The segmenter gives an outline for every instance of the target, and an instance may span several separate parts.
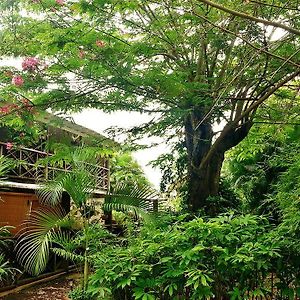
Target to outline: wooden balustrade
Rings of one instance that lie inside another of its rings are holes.
[[[54,166],[46,162],[44,160],[53,154],[46,152],[34,149],[23,147],[14,147],[11,149],[7,149],[7,144],[0,141],[0,155],[7,157],[16,161],[16,165],[7,175],[7,179],[19,182],[28,183],[34,183],[43,181],[50,180],[56,177],[58,173],[63,172],[71,172],[71,166],[63,161],[60,166]],[[96,169],[96,189],[99,190],[106,191],[109,187],[109,169],[108,160],[104,159],[101,159]]]

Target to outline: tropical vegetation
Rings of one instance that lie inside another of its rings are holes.
[[[4,281],[9,278],[13,278],[19,270],[15,268],[9,258],[7,257],[12,241],[10,238],[10,231],[8,231],[12,228],[9,226],[4,226],[0,227],[0,284]],[[11,167],[12,166],[12,162],[4,157],[5,156],[0,156],[0,181],[4,179],[7,172]],[[0,196],[0,201],[2,201],[1,198]]]
[[[111,136],[126,134],[124,145],[107,149],[93,140],[81,147],[52,143],[45,145],[55,154],[43,161],[54,165],[66,162],[72,166],[71,172],[58,174],[38,191],[39,200],[48,207],[32,213],[27,221],[29,230],[20,235],[15,247],[17,260],[24,271],[34,276],[44,272],[51,253],[75,263],[82,274],[82,282],[68,294],[71,299],[154,300],[208,299],[215,300],[268,299],[300,299],[300,112],[299,76],[300,72],[300,13],[298,1],[264,0],[175,0],[171,1],[145,0],[5,0],[0,3],[0,32],[3,42],[0,46],[0,57],[19,60],[18,67],[4,66],[0,68],[0,118],[1,134],[8,138],[7,150],[22,144],[33,145],[48,133],[37,121],[47,108],[56,113],[71,113],[93,108],[109,113],[118,111],[137,112],[147,115],[149,122],[127,129],[110,127]],[[154,191],[141,169],[131,156],[133,150],[154,146],[163,140],[171,150],[152,163],[162,171],[161,195]],[[102,204],[102,212],[97,211],[91,200],[96,185],[97,161],[99,157],[109,158],[111,163],[111,186]],[[0,251],[0,280],[14,272],[7,257]],[[64,192],[70,195],[73,207],[70,212],[65,212],[58,206]],[[12,164],[0,155],[0,178]],[[107,225],[99,220],[102,213],[106,214]],[[112,221],[122,228],[113,232]]]

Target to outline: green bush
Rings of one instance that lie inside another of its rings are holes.
[[[15,276],[20,271],[14,267],[7,254],[11,251],[13,244],[11,239],[9,239],[10,235],[10,234],[9,230],[13,227],[7,226],[4,226],[0,227],[0,283],[8,280],[12,280]]]
[[[73,300],[92,300],[93,298],[93,297],[90,292],[86,291],[79,287],[74,289],[69,292],[68,297]]]
[[[271,287],[269,283],[270,274],[276,271],[275,267],[283,260],[280,239],[278,234],[265,218],[252,215],[235,216],[231,213],[207,220],[198,218],[188,221],[184,220],[185,216],[180,217],[177,223],[159,227],[143,227],[139,236],[131,239],[127,247],[115,245],[105,249],[96,256],[94,265],[95,271],[90,280],[90,286],[99,299],[106,299],[110,296],[114,299],[140,299],[144,300],[161,299],[204,299],[247,299],[252,296],[269,295]],[[287,287],[278,285],[278,289],[287,289],[294,294],[296,290],[295,275]],[[291,279],[295,273],[289,275]]]

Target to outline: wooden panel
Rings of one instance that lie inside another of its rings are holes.
[[[21,230],[21,226],[26,219],[31,210],[34,208],[36,209],[39,205],[37,197],[33,194],[20,193],[6,192],[0,192],[0,198],[1,196],[0,205],[0,226],[7,225],[16,227],[10,231],[14,234]]]

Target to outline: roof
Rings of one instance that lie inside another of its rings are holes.
[[[73,121],[70,121],[65,118],[46,111],[40,112],[42,111],[37,111],[39,112],[35,114],[35,120],[44,124],[59,128],[67,132],[84,137],[93,137],[97,140],[100,141],[104,141],[111,145],[117,146],[119,143],[97,132],[83,126],[77,124]],[[12,104],[10,103],[12,102],[8,101],[4,103],[7,103]]]
[[[70,121],[65,118],[56,115],[45,111],[36,115],[36,120],[42,123],[55,127],[57,127],[65,131],[69,132],[73,134],[79,135],[83,137],[93,137],[98,140],[107,142],[114,145],[118,145],[119,144],[115,141],[97,132],[80,125],[76,124],[74,121]]]

